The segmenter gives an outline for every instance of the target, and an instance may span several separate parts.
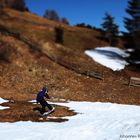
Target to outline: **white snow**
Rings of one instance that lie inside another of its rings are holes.
[[[4,100],[4,99],[0,97],[0,104],[5,103],[3,102],[7,102],[7,100]]]
[[[0,98],[0,104],[6,102],[8,102],[8,100],[3,100],[5,99]],[[0,110],[1,110],[9,108],[10,107],[6,107],[0,106]]]
[[[102,65],[107,67],[113,70],[114,71],[119,71],[125,68],[126,64],[127,66],[128,64],[124,59],[124,58],[129,56],[130,55],[126,52],[128,52],[127,50],[123,50],[118,48],[112,47],[103,47],[101,48],[96,48],[92,50],[86,50],[85,53],[86,54],[91,57],[92,57],[93,60],[101,64]]]
[[[132,52],[136,51],[132,48],[130,48],[125,51],[127,52]]]
[[[28,121],[28,122],[5,123],[0,123],[0,139],[3,140],[58,140],[133,140],[139,140],[140,138],[140,108],[139,106],[129,105],[124,105],[108,103],[92,102],[72,102],[74,101],[67,103],[56,103],[59,105],[65,106],[69,107],[77,112],[78,112],[78,114],[74,116],[70,117],[64,117],[69,119],[69,121],[60,123],[50,122],[42,122],[36,123],[38,122],[32,122]]]

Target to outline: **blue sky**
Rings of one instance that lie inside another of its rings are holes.
[[[36,13],[41,16],[44,15],[46,9],[51,10],[53,9],[57,11],[60,17],[66,17],[72,26],[73,25],[83,22],[87,24],[89,24],[93,26],[100,27],[101,23],[103,22],[103,18],[106,11],[107,12],[111,14],[111,15],[115,17],[115,23],[117,23],[120,27],[119,29],[122,31],[126,31],[126,29],[124,27],[123,18],[127,16],[128,16],[125,10],[127,8],[128,4],[128,0],[26,0],[26,3],[31,12]]]

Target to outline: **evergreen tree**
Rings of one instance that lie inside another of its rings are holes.
[[[28,11],[28,8],[26,7],[25,0],[1,0],[0,7],[0,9],[7,7],[15,9],[21,11]]]
[[[118,42],[118,34],[119,32],[118,27],[119,26],[114,23],[114,16],[113,18],[110,14],[106,13],[105,14],[105,18],[102,19],[104,20],[103,24],[101,24],[103,28],[104,32],[103,33],[103,38],[108,41],[111,46],[116,46]]]
[[[139,49],[140,51],[140,40],[139,42],[140,34],[140,0],[129,0],[128,3],[128,9],[127,7],[126,11],[130,16],[130,18],[125,18],[124,20],[125,26],[128,31],[129,32],[124,35],[128,35],[127,36],[129,42],[127,43],[131,44],[131,48],[132,46],[133,45],[135,49]]]
[[[69,25],[69,22],[66,17],[63,17],[61,20],[62,23]]]
[[[58,13],[54,10],[46,10],[44,17],[48,19],[56,21],[60,21],[60,19]]]
[[[138,31],[140,30],[140,0],[131,0],[129,1],[128,2],[128,9],[127,7],[126,12],[132,17],[130,18],[125,18],[125,22],[124,20],[125,23],[125,26],[127,30],[128,30],[130,34],[132,33],[133,35],[133,32]]]
[[[25,11],[27,9],[26,6],[25,1],[23,0],[14,0],[14,3],[13,3],[11,8],[21,11]]]
[[[78,27],[82,27],[86,28],[86,24],[84,23],[80,23],[75,25]]]

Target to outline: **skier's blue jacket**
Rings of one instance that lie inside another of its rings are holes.
[[[37,103],[44,100],[45,96],[47,99],[51,99],[50,98],[48,94],[48,91],[46,87],[43,87],[41,91],[37,94],[37,99],[36,97]]]

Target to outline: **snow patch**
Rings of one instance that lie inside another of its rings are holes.
[[[140,106],[126,105],[108,103],[104,103],[96,102],[97,103],[89,102],[70,102],[68,103],[56,103],[57,105],[66,106],[78,112],[78,114],[74,116],[68,117],[69,121],[60,123],[50,122],[43,123],[32,122],[28,121],[28,122],[5,123],[0,123],[0,138],[2,139],[11,140],[36,140],[34,139],[43,140],[54,140],[52,139],[59,140],[85,140],[89,139],[94,140],[127,140],[123,137],[129,137],[127,136],[134,135],[138,140],[138,137],[140,133]],[[137,139],[132,138],[135,140]]]
[[[125,68],[126,64],[127,65],[129,64],[123,59],[130,56],[129,55],[131,54],[127,53],[127,50],[123,50],[118,48],[112,47],[103,47],[101,48],[97,48],[90,50],[86,50],[85,53],[86,54],[92,58],[94,60],[102,65],[107,67],[113,70],[114,71],[119,71]]]
[[[5,100],[0,97],[0,104],[5,103],[3,102],[8,102],[8,100]],[[3,110],[8,108],[10,107],[6,107],[0,106],[0,110]]]
[[[5,103],[3,102],[8,102],[8,100],[4,100],[4,99],[0,97],[0,104]]]

